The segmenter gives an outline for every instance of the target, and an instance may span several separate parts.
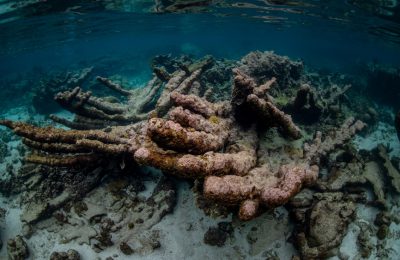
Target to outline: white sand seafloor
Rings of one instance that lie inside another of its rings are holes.
[[[60,244],[60,235],[43,230],[38,230],[26,241],[30,251],[30,259],[49,259],[50,254],[55,251],[77,250],[83,260],[105,259],[109,257],[116,259],[255,259],[264,259],[275,256],[281,259],[290,259],[294,255],[298,255],[293,245],[287,241],[293,229],[286,210],[282,207],[276,209],[248,222],[240,222],[234,215],[224,219],[214,219],[208,216],[196,206],[196,200],[188,182],[181,181],[179,185],[176,205],[172,214],[168,214],[157,224],[151,229],[160,231],[160,240],[161,247],[146,255],[134,254],[127,257],[114,245],[97,254],[89,245],[81,245],[73,241],[66,244]],[[364,222],[372,226],[378,209],[360,204],[357,210],[357,218],[350,226],[340,248],[340,255],[329,259],[360,259],[357,247],[357,237],[360,231],[358,223]],[[0,259],[7,259],[6,243],[8,239],[22,233],[22,225],[20,221],[21,210],[18,206],[18,197],[13,196],[9,198],[0,197],[0,207],[7,210],[5,222],[1,224],[0,234],[3,246],[0,252]],[[371,150],[381,143],[390,145],[392,156],[400,156],[400,144],[393,127],[383,123],[379,123],[375,130],[363,137],[359,136],[355,139],[355,143],[359,149]],[[232,222],[234,233],[222,247],[206,245],[203,241],[204,235],[210,227],[216,227],[220,221]],[[400,254],[400,226],[392,223],[390,227],[390,234],[385,246],[391,259],[397,259]],[[1,172],[5,174],[4,164],[18,156],[16,149],[18,142],[14,138],[8,145],[13,150],[11,154],[0,167]],[[17,109],[6,118],[23,120],[28,118],[26,116],[18,117],[12,115],[25,113]],[[94,191],[87,195],[101,202],[101,196]],[[390,210],[395,214],[399,214],[400,209],[394,205]],[[378,259],[375,248],[369,259]],[[375,247],[378,242],[374,236],[371,240]],[[19,160],[15,167],[21,166]]]

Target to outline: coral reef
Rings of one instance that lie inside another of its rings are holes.
[[[99,81],[109,88],[127,97],[127,105],[110,103],[104,98],[92,97],[91,93],[82,91],[79,87],[56,95],[56,100],[65,108],[76,114],[74,121],[59,120],[53,116],[53,120],[76,129],[105,128],[96,130],[65,130],[52,127],[40,128],[24,123],[1,120],[0,124],[7,126],[23,138],[25,144],[41,152],[28,155],[26,161],[56,166],[74,166],[94,164],[110,158],[132,158],[141,165],[148,165],[181,177],[198,178],[205,178],[203,191],[206,198],[240,206],[239,217],[244,220],[248,220],[258,215],[263,207],[276,207],[284,204],[306,185],[311,185],[316,181],[319,171],[319,159],[334,149],[343,145],[359,130],[363,129],[364,123],[350,119],[332,136],[327,136],[323,142],[319,132],[311,145],[304,145],[304,157],[282,162],[273,167],[267,163],[263,163],[257,152],[260,132],[255,126],[259,125],[266,129],[277,128],[284,138],[299,139],[303,136],[299,128],[288,115],[276,106],[269,90],[277,83],[283,85],[300,80],[302,63],[292,63],[288,58],[269,53],[254,53],[255,57],[249,56],[243,66],[233,70],[234,80],[231,101],[210,102],[198,95],[207,91],[199,91],[200,85],[194,83],[202,74],[213,66],[213,59],[208,57],[191,63],[178,63],[179,69],[171,73],[159,66],[154,66],[158,72],[146,87],[129,90],[105,78],[97,77]],[[258,68],[262,68],[270,72],[273,77],[260,85],[240,69],[259,76]],[[144,110],[145,106],[153,109]]]
[[[10,171],[10,179],[0,180],[0,191],[8,195],[21,193],[22,217],[26,237],[41,228],[59,235],[60,242],[67,243],[73,240],[90,246],[96,253],[114,246],[126,255],[146,255],[161,246],[160,233],[156,225],[166,214],[172,212],[177,195],[170,175],[194,180],[199,205],[210,215],[237,212],[239,220],[250,220],[269,210],[285,205],[296,223],[292,239],[303,259],[315,259],[334,255],[341,243],[350,222],[354,219],[356,202],[386,208],[389,195],[387,181],[397,190],[397,172],[383,147],[374,152],[356,151],[349,140],[367,125],[353,117],[359,115],[346,106],[348,85],[339,85],[331,82],[325,85],[311,81],[304,75],[303,64],[269,52],[255,52],[246,56],[238,63],[213,58],[209,56],[196,60],[186,56],[176,58],[166,55],[158,56],[152,60],[153,77],[141,88],[116,83],[115,78],[96,77],[96,86],[104,86],[117,96],[96,96],[84,87],[74,86],[55,95],[55,100],[65,109],[75,114],[72,120],[51,115],[51,120],[72,129],[44,125],[40,126],[3,119],[0,124],[12,129],[29,149],[24,166],[17,172]],[[221,246],[235,233],[227,223],[210,228],[203,237],[206,244]],[[146,172],[147,166],[161,170],[165,177],[152,177]],[[359,237],[359,244],[365,255],[369,252],[367,237]],[[158,185],[145,196],[145,182],[149,180]],[[68,259],[67,253],[54,253],[55,259]],[[252,231],[247,238],[254,245],[257,231]],[[365,195],[366,189],[372,187],[374,195],[372,200]],[[387,228],[383,227],[379,234],[383,239]]]
[[[374,207],[377,211],[390,209],[390,199],[397,194],[396,187],[398,173],[388,156],[385,147],[381,145],[371,151],[356,151],[347,144],[328,156],[322,156],[319,165],[325,165],[326,173],[319,178],[316,184],[308,189],[304,189],[289,201],[287,207],[295,224],[295,228],[292,237],[294,243],[299,250],[303,259],[318,259],[338,255],[338,250],[345,235],[349,232],[348,226],[355,218],[356,205],[362,204],[366,207]],[[359,254],[364,257],[371,256],[375,247],[373,238],[374,234],[383,243],[388,239],[390,216],[382,211],[377,214],[375,222],[378,228],[374,228],[365,220],[359,218],[356,222],[360,229],[357,238],[359,249]],[[314,151],[321,156],[324,152],[324,145],[306,146],[306,151]],[[377,254],[385,255],[384,250],[378,250]],[[344,127],[351,132],[350,127]],[[374,196],[369,195],[371,190]]]
[[[299,158],[296,163],[286,164],[281,164],[275,173],[266,163],[253,169],[245,176],[226,175],[222,177],[211,176],[206,178],[204,185],[204,194],[208,197],[213,199],[222,200],[228,203],[241,203],[239,214],[240,218],[246,220],[250,219],[257,215],[260,203],[268,207],[274,207],[285,204],[289,199],[299,192],[303,185],[309,185],[314,183],[318,176],[319,170],[318,163],[321,156],[334,149],[348,140],[355,132],[363,127],[363,123],[358,121],[354,123],[354,119],[350,119],[334,134],[335,138],[328,136],[322,143],[320,133],[317,133],[317,136],[312,145],[305,145],[304,150],[305,158]]]

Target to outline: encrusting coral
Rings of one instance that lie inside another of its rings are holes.
[[[72,122],[52,115],[53,120],[74,129],[70,130],[59,129],[52,127],[37,127],[24,123],[1,120],[0,124],[9,127],[18,135],[22,136],[24,144],[38,151],[28,156],[27,161],[55,166],[76,166],[119,158],[123,161],[132,160],[142,165],[152,166],[168,173],[187,178],[204,179],[203,192],[207,199],[221,201],[228,205],[239,205],[239,218],[246,221],[257,216],[265,207],[273,208],[284,204],[305,186],[314,184],[318,177],[320,158],[326,155],[334,149],[345,144],[356,132],[364,127],[363,123],[350,118],[332,135],[327,135],[322,141],[322,134],[318,132],[315,139],[310,145],[305,145],[301,156],[277,156],[275,166],[264,161],[267,154],[260,154],[260,137],[263,133],[277,129],[280,134],[290,142],[294,140],[304,141],[302,132],[289,115],[279,108],[272,96],[275,92],[270,90],[277,84],[289,88],[292,83],[301,79],[302,63],[292,64],[288,59],[272,54],[267,70],[271,72],[271,76],[253,79],[248,73],[260,76],[251,63],[233,70],[233,87],[231,100],[211,102],[207,100],[209,91],[197,80],[207,71],[212,69],[214,62],[209,57],[191,64],[181,65],[174,73],[157,66],[154,78],[143,88],[127,89],[105,78],[97,77],[97,80],[107,87],[126,97],[126,104],[112,102],[107,98],[96,97],[78,87],[56,95],[56,99],[63,107],[76,115]]]

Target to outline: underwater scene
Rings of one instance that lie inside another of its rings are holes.
[[[205,0],[0,0],[0,259],[103,260],[144,259],[249,259],[290,260],[329,259],[333,260],[400,259],[400,3],[396,0],[255,0],[251,1]]]

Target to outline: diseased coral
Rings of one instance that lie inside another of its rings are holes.
[[[317,95],[316,91],[311,86],[307,84],[303,84],[298,90],[294,99],[291,103],[287,105],[286,110],[292,113],[295,118],[304,122],[310,123],[318,121],[323,112],[322,104],[318,103]]]
[[[53,217],[35,224],[34,229],[45,229],[49,232],[57,234],[60,239],[59,243],[67,243],[74,241],[79,244],[85,244],[89,246],[96,252],[100,252],[114,245],[124,250],[130,247],[133,252],[141,255],[148,254],[159,247],[159,233],[152,228],[167,214],[171,213],[175,204],[176,194],[174,185],[170,179],[163,176],[140,174],[131,174],[135,170],[127,166],[125,173],[115,172],[113,176],[108,176],[106,181],[84,197],[79,197],[85,205],[85,209],[81,211],[76,209],[73,201],[68,202],[64,207],[54,212]],[[156,182],[156,186],[152,189],[149,198],[140,193],[146,189],[143,185],[144,180]]]
[[[97,80],[107,87],[127,97],[127,104],[124,105],[113,103],[104,98],[94,97],[91,92],[84,92],[81,88],[77,87],[69,91],[59,93],[55,96],[55,100],[64,108],[78,115],[72,122],[52,115],[51,118],[55,121],[75,129],[97,129],[112,125],[124,125],[146,119],[149,113],[145,109],[147,104],[153,101],[161,85],[157,82],[157,78],[153,78],[144,88],[138,88],[131,90],[127,90],[121,86],[105,78],[97,77]]]

